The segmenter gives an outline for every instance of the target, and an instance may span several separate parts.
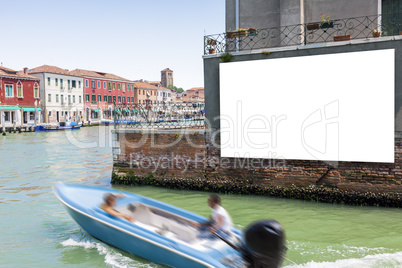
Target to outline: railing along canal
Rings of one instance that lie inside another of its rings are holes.
[[[204,55],[226,52],[242,51],[258,49],[299,45],[304,45],[317,43],[349,40],[354,39],[366,39],[372,37],[390,36],[402,34],[402,13],[393,13],[391,14],[384,14],[342,19],[337,19],[324,22],[316,22],[286,26],[261,29],[247,28],[249,29],[239,29],[220,34],[210,35],[204,36]]]
[[[113,112],[115,118],[104,120],[104,123],[113,123],[115,128],[151,129],[201,128],[204,128],[205,109],[203,104],[183,103],[185,104],[172,104],[149,106],[137,104],[125,105],[120,105],[116,106]]]

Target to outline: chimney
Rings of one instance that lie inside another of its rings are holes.
[[[28,74],[28,69],[29,68],[25,67],[23,69],[24,74]]]

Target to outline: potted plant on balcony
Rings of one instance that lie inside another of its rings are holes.
[[[212,46],[208,46],[207,50],[208,49],[209,54],[214,54],[215,52],[215,48]]]
[[[321,29],[333,28],[334,26],[334,21],[331,20],[330,15],[332,15],[332,13],[328,13],[326,16],[324,13],[321,13],[320,17],[321,25],[320,24]]]
[[[309,23],[308,25],[307,23],[307,27],[306,25],[307,30],[315,30],[320,29],[320,27],[321,23]]]
[[[207,38],[207,45],[214,46],[217,44],[216,40],[211,38]]]
[[[248,30],[243,28],[237,28],[236,30],[232,31],[227,31],[226,33],[226,37],[228,38],[245,37],[248,35]]]
[[[372,34],[373,37],[376,38],[380,37],[382,32],[383,31],[381,31],[377,29],[373,29]]]
[[[351,40],[351,35],[349,34],[350,35],[345,35],[335,36],[333,37],[335,42],[340,41],[344,41]]]
[[[247,30],[248,36],[256,36],[257,34],[257,29],[255,28],[248,28]]]

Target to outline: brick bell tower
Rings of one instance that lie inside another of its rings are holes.
[[[166,87],[172,85],[173,87],[173,71],[168,68],[167,68],[161,71],[161,83],[162,87]]]

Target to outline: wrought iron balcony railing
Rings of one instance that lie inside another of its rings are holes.
[[[137,104],[117,105],[114,109],[110,109],[110,119],[105,119],[104,122],[114,123],[115,127],[120,128],[152,129],[188,128],[204,128],[205,110],[203,105],[181,103],[177,104],[149,105],[149,106]]]
[[[340,41],[355,39],[364,39],[377,37],[398,35],[402,33],[402,13],[393,13],[342,19],[337,19],[333,20],[329,23],[317,22],[262,29],[255,29],[251,28],[247,29],[228,32],[220,34],[210,35],[204,36],[204,55],[226,52],[243,51],[269,48],[311,44],[318,43]]]

